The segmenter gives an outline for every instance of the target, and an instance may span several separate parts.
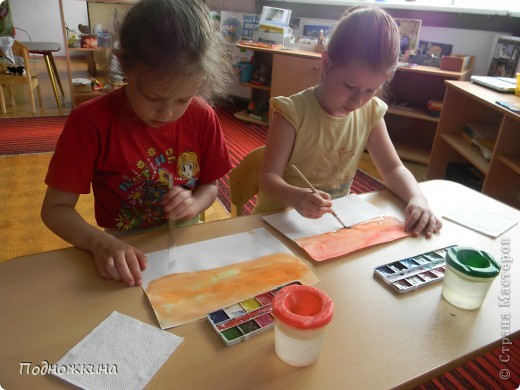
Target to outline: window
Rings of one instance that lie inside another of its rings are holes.
[[[421,10],[441,11],[450,12],[468,13],[491,14],[499,14],[503,15],[510,14],[514,14],[514,16],[520,16],[520,1],[516,0],[419,0],[397,0],[375,1],[373,0],[368,2],[382,7],[406,9],[407,8]],[[356,5],[367,4],[367,1],[330,0],[280,0],[278,1],[318,4],[339,5],[353,6]]]

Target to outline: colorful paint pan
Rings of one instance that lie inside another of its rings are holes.
[[[374,269],[374,275],[395,291],[403,293],[415,290],[429,284],[437,282],[444,278],[445,268],[445,259],[448,248],[453,246],[443,248],[434,250],[379,266]]]
[[[299,281],[295,281],[279,287],[251,298],[246,299],[230,306],[208,314],[207,319],[226,346],[230,346],[246,340],[255,335],[273,328],[274,324],[274,318],[272,314],[272,308],[271,304],[275,294],[283,287],[294,284],[302,285]]]

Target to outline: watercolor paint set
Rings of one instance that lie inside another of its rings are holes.
[[[400,294],[416,290],[427,285],[443,280],[445,272],[447,250],[454,245],[423,253],[416,256],[403,259],[379,266],[374,269],[374,275]]]
[[[295,281],[278,287],[274,289],[247,299],[227,307],[208,314],[207,319],[226,346],[231,346],[243,341],[247,340],[251,337],[266,331],[274,327],[274,318],[272,314],[272,301],[276,293],[282,288],[286,286],[296,284],[301,285],[301,282]]]

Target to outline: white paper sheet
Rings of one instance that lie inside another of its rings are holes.
[[[519,221],[478,208],[472,207],[467,207],[447,213],[444,218],[479,232],[495,238],[499,236],[506,231],[517,224]]]
[[[291,239],[295,240],[300,238],[313,236],[338,230],[342,228],[341,224],[330,214],[326,214],[319,219],[309,219],[304,217],[295,210],[289,210],[263,217],[265,221]],[[350,226],[379,217],[384,216],[384,211],[373,205],[357,195],[351,195],[332,200],[333,208],[336,213],[347,226]]]
[[[143,289],[146,289],[150,281],[172,273],[191,272],[212,269],[254,259],[263,256],[276,253],[293,253],[264,228],[260,228],[246,232],[176,247],[175,261],[170,261],[168,249],[147,254],[148,262],[147,269],[142,273],[143,279]]]

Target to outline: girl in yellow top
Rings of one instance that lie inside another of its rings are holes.
[[[334,32],[327,48],[322,54],[323,72],[322,83],[290,97],[279,97],[271,99],[272,120],[268,134],[264,160],[259,179],[260,191],[255,212],[262,212],[291,206],[307,218],[317,218],[332,211],[330,199],[347,195],[361,157],[366,146],[386,186],[407,204],[405,229],[417,235],[424,233],[427,238],[441,229],[442,223],[432,212],[414,177],[402,164],[389,137],[383,117],[388,106],[374,95],[393,77],[397,67],[400,47],[399,30],[391,16],[381,9],[373,7],[355,7],[346,12]],[[319,191],[320,195],[312,193],[292,168],[295,164]]]

